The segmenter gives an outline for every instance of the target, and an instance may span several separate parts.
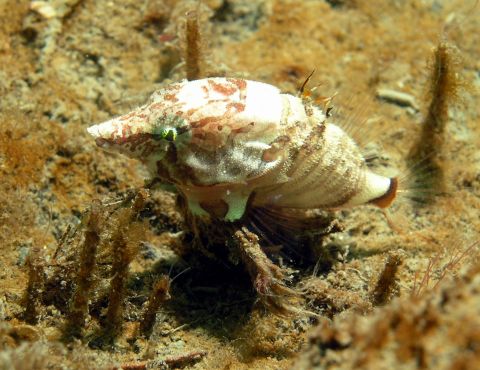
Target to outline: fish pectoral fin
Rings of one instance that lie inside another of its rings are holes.
[[[236,221],[243,217],[246,210],[247,205],[251,192],[246,193],[244,192],[231,192],[224,195],[223,200],[227,203],[228,207],[228,211],[224,217],[225,220],[231,222]]]

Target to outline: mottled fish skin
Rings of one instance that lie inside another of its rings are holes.
[[[100,147],[119,152],[143,162],[155,178],[174,185],[186,198],[190,209],[194,215],[208,215],[228,221],[238,220],[244,215],[248,200],[254,194],[252,205],[306,209],[327,209],[348,207],[370,203],[386,208],[395,197],[396,180],[374,174],[368,169],[357,145],[339,126],[328,122],[323,111],[308,100],[282,93],[274,86],[259,82],[233,78],[209,78],[195,81],[182,81],[155,92],[146,104],[126,114],[87,129]]]

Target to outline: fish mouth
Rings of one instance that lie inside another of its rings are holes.
[[[116,133],[118,129],[114,123],[114,120],[111,120],[98,124],[93,125],[87,128],[87,131],[95,140],[96,145],[102,148],[107,150],[112,147],[115,143],[115,139]]]
[[[87,132],[96,139],[97,139],[101,136],[100,134],[99,125],[94,125],[87,128]]]
[[[87,132],[96,139],[98,138],[111,139],[115,138],[118,134],[119,129],[121,125],[119,123],[117,119],[113,119],[97,124],[91,126],[87,128]]]
[[[96,145],[104,149],[108,149],[110,146],[110,144],[107,139],[103,136],[101,132],[100,127],[102,124],[96,124],[98,125],[94,125],[87,128],[87,131],[95,140]]]

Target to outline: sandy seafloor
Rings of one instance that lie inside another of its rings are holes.
[[[311,85],[318,85],[317,93],[326,97],[336,93],[369,120],[359,134],[372,137],[377,172],[407,171],[406,156],[419,135],[428,105],[428,83],[432,62],[432,49],[442,40],[458,48],[458,74],[467,84],[450,110],[442,155],[448,191],[427,207],[416,207],[403,199],[390,212],[396,230],[392,230],[379,210],[370,205],[336,213],[344,229],[318,247],[329,263],[305,263],[301,266],[284,264],[297,271],[293,284],[304,292],[298,304],[299,312],[287,317],[272,315],[258,303],[245,271],[217,261],[208,261],[182,243],[182,217],[176,210],[175,195],[161,190],[155,191],[143,218],[146,227],[140,251],[130,265],[122,328],[113,345],[98,344],[107,304],[110,260],[107,247],[101,249],[84,337],[69,342],[62,339],[64,326],[74,274],[62,274],[63,263],[74,267],[75,261],[53,255],[68,225],[75,228],[94,199],[104,200],[142,186],[148,173],[135,161],[101,151],[85,131],[88,126],[125,112],[144,102],[151,92],[183,77],[184,13],[197,7],[197,1],[164,0],[120,1],[64,0],[40,1],[0,0],[0,369],[96,369],[169,367],[165,363],[197,369],[480,369],[480,265],[477,248],[480,200],[479,112],[480,62],[480,6],[473,1],[441,1],[205,0],[199,7],[204,56],[203,71],[209,75],[242,77],[274,84],[286,92],[295,93],[307,75],[315,68]],[[175,274],[187,270],[172,283],[170,300],[161,306],[149,340],[137,333],[152,281],[161,274]],[[377,308],[371,294],[389,256],[401,260],[392,290]],[[25,314],[29,253],[33,271],[39,276],[33,317]],[[415,100],[413,108],[377,98],[380,87],[406,93]],[[82,241],[64,243],[60,255],[74,255]],[[174,359],[197,352],[199,358],[183,364]],[[430,281],[420,284],[430,263]]]

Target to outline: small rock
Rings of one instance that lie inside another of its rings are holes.
[[[415,97],[407,93],[397,91],[391,89],[379,88],[377,91],[377,97],[381,99],[398,105],[404,107],[412,107],[415,111],[419,111],[419,107],[415,100]]]
[[[45,1],[32,1],[30,4],[30,9],[36,12],[44,18],[49,19],[53,18],[57,16],[56,10],[54,9],[52,5]]]

